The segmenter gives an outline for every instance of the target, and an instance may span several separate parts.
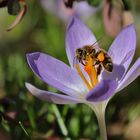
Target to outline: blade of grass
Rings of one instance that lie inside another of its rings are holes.
[[[18,122],[20,126],[26,135],[27,136],[29,137],[29,134],[28,133],[21,122],[20,120],[19,122]]]
[[[68,138],[68,131],[66,127],[62,117],[57,106],[54,104],[53,103],[52,108],[56,116],[57,120],[58,123],[60,128],[63,135],[67,137],[67,140],[70,140],[70,138]]]

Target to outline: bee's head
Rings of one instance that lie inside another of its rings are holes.
[[[76,48],[76,54],[78,55],[82,55],[83,51],[83,49],[82,48],[78,48],[77,50]]]

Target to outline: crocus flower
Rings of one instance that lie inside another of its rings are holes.
[[[136,34],[135,30],[134,25],[128,26],[121,31],[112,44],[108,51],[108,55],[112,58],[113,64],[113,70],[110,74],[104,70],[98,77],[95,67],[91,64],[90,60],[85,66],[81,64],[77,64],[73,65],[73,61],[75,57],[75,52],[77,48],[81,48],[86,45],[91,45],[96,42],[96,38],[88,28],[84,24],[79,18],[75,16],[70,22],[67,28],[66,37],[66,51],[70,66],[69,66],[58,60],[46,54],[40,52],[36,52],[27,54],[27,60],[29,65],[33,71],[41,80],[50,85],[54,87],[60,91],[65,94],[59,94],[39,89],[32,85],[26,82],[27,89],[35,96],[43,100],[58,104],[67,104],[80,103],[84,103],[91,107],[94,111],[98,119],[102,140],[107,140],[106,134],[105,123],[104,115],[106,106],[109,100],[118,92],[130,84],[133,80],[139,76],[140,72],[140,58],[136,61],[132,67],[128,70],[130,64],[134,55],[136,47]]]
[[[87,18],[94,13],[95,13],[96,10],[97,12],[97,8],[93,7],[88,4],[88,2],[84,1],[78,2],[74,2],[73,8],[67,8],[64,3],[63,0],[41,0],[40,2],[42,6],[46,11],[51,13],[57,16],[62,20],[65,22],[67,22],[71,16],[75,15],[75,14],[80,16],[81,17],[85,19]]]

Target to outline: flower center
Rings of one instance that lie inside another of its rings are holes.
[[[98,77],[97,72],[94,64],[94,60],[95,62],[94,58],[93,58],[89,55],[90,56],[86,56],[86,61],[85,62],[84,69],[88,75],[90,80],[91,81],[87,81],[87,80],[81,70],[78,64],[75,64],[75,68],[76,68],[83,81],[84,81],[90,91],[94,86],[96,86],[97,85],[99,81],[98,82]]]

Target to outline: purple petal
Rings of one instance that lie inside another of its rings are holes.
[[[81,102],[77,99],[75,99],[69,96],[59,94],[46,91],[42,90],[39,89],[32,85],[28,83],[25,84],[25,85],[28,90],[35,96],[42,100],[58,104],[72,104]]]
[[[127,73],[124,78],[119,85],[119,88],[118,86],[117,92],[121,90],[127,86],[137,78],[140,74],[140,58],[139,58],[130,69]]]
[[[35,74],[40,77],[43,81],[61,91],[71,96],[79,96],[78,93],[85,92],[85,91],[87,88],[81,79],[81,78],[77,73],[77,72],[72,69],[62,62],[48,55],[41,53],[37,52],[35,53],[27,54],[27,60],[29,64],[29,65]]]
[[[115,64],[120,65],[120,64],[124,66],[125,68],[125,72],[126,72],[131,62],[135,52],[136,46],[136,34],[135,30],[134,25],[130,25],[128,26],[121,31],[112,44],[109,50],[109,54],[110,54],[113,60],[113,64],[114,62]]]
[[[108,72],[104,70],[102,74],[102,79],[107,80],[113,80],[117,82],[121,80],[123,75],[124,75],[125,69],[123,65],[118,65],[114,64],[113,67],[113,71],[112,72]]]
[[[96,42],[96,38],[95,37],[92,33],[87,27],[78,17],[74,16],[71,20],[67,28],[66,39],[66,49],[68,58],[72,68],[73,66],[73,61],[75,56],[75,52],[77,48],[80,48],[86,45],[91,45]]]
[[[116,82],[109,80],[103,80],[97,85],[87,94],[86,98],[88,101],[97,102],[103,101],[108,99],[114,95],[114,92],[117,86]]]
[[[87,18],[98,10],[100,8],[94,7],[89,5],[87,1],[82,1],[80,2],[75,2],[73,6],[78,16],[79,15],[82,19],[86,19]]]
[[[26,55],[28,63],[31,68],[35,73],[37,76],[41,77],[41,74],[40,76],[39,71],[35,63],[36,59],[37,61],[40,55],[40,53],[30,53],[32,54],[28,54]]]

